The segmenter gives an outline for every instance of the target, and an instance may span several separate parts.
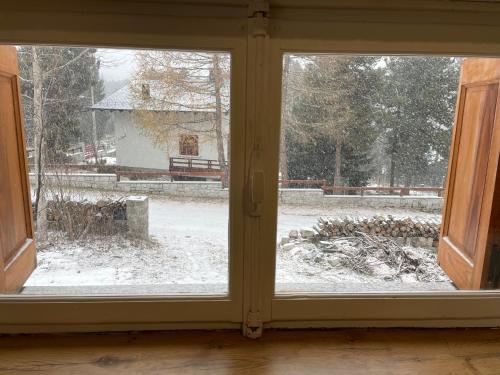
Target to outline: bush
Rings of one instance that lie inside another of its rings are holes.
[[[97,173],[106,174],[112,174],[116,172],[116,166],[112,165],[106,165],[102,164],[97,166]]]

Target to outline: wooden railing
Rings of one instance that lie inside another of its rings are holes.
[[[217,160],[203,159],[186,158],[176,157],[171,157],[169,161],[169,170],[177,172],[202,172],[209,171],[207,172],[217,171],[221,171],[226,168],[221,168],[221,164]]]
[[[398,194],[401,196],[409,196],[411,191],[418,192],[430,192],[435,193],[439,197],[443,197],[444,187],[373,187],[365,186],[361,187],[343,186],[338,186],[328,185],[327,180],[302,180],[284,179],[279,181],[282,188],[298,188],[302,187],[311,188],[320,188],[326,193],[346,194],[351,193],[359,194],[362,196],[368,192],[391,194]]]

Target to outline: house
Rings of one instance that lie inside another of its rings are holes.
[[[138,170],[154,170],[195,173],[199,172],[220,171],[218,152],[218,142],[216,133],[215,98],[209,95],[200,95],[186,94],[171,98],[166,106],[161,94],[165,88],[162,83],[152,81],[139,84],[129,83],[93,105],[91,110],[108,112],[115,132],[116,148],[116,165],[125,169]],[[229,118],[227,110],[222,117],[222,124],[224,160],[227,160],[227,142],[229,130]],[[148,132],[148,127],[155,130]],[[136,93],[140,89],[140,96]]]

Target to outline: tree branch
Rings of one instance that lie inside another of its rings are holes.
[[[29,79],[23,78],[23,77],[19,75],[18,78],[19,76],[20,81],[25,82],[32,83],[33,81]]]
[[[75,57],[62,65],[55,67],[50,70],[46,71],[43,76],[43,79],[47,78],[50,75],[54,73],[63,69],[69,65],[77,61],[78,60],[85,54],[90,50],[90,48],[86,48]]]

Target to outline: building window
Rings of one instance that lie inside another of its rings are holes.
[[[191,156],[198,156],[199,154],[198,141],[198,136],[196,135],[182,135],[180,136],[179,145],[179,150],[180,155]]]

